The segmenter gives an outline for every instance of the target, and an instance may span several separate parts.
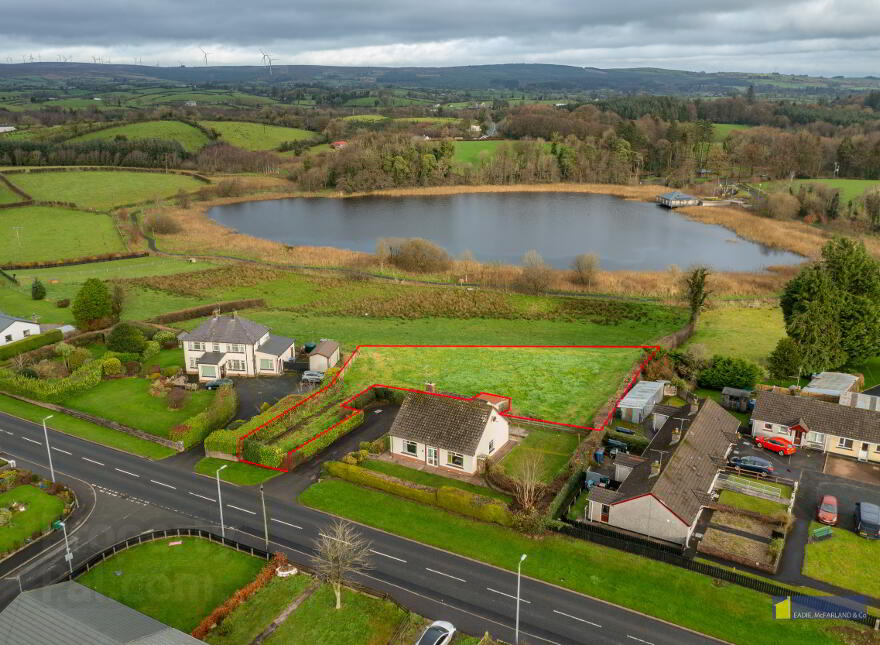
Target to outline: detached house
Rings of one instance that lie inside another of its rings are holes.
[[[478,457],[489,456],[501,449],[509,441],[509,428],[507,420],[501,415],[500,404],[481,398],[466,399],[424,392],[413,392],[406,397],[389,432],[391,443],[391,452],[395,455],[421,462],[433,467],[472,474],[478,470]]]
[[[271,334],[267,327],[233,314],[229,315],[216,315],[192,331],[181,333],[178,337],[183,346],[187,374],[198,374],[200,382],[225,377],[252,377],[262,375],[278,375],[283,373],[283,361],[293,358],[295,351],[293,339]]]
[[[0,313],[0,346],[23,339],[30,336],[40,334],[41,330],[40,325],[34,321],[10,316]]]

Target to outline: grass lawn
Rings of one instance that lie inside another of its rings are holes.
[[[374,114],[357,114],[343,117],[341,120],[348,121],[375,122],[384,120],[388,118],[382,115]]]
[[[496,140],[481,140],[477,141],[456,141],[453,161],[463,164],[479,165],[483,159],[488,159],[495,155],[499,146],[503,144],[509,144],[512,142]]]
[[[25,199],[10,189],[4,184],[0,184],[0,204],[6,204],[19,202]]]
[[[0,211],[0,227],[4,232],[0,241],[0,256],[8,263],[17,263],[56,260],[115,252],[123,252],[125,248],[110,217],[106,214],[85,212],[60,207],[28,206]]]
[[[191,392],[184,405],[180,410],[169,410],[167,397],[157,398],[149,395],[149,380],[133,376],[114,380],[103,381],[93,388],[64,400],[63,405],[91,414],[110,419],[157,436],[167,438],[171,429],[182,422],[207,408],[215,393],[211,391],[203,390]]]
[[[164,446],[60,413],[56,412],[48,425],[51,429],[150,459],[162,459],[178,453]],[[47,415],[47,409],[5,396],[0,395],[0,412],[38,423]]]
[[[276,149],[284,142],[300,140],[316,137],[317,133],[301,129],[247,122],[229,121],[202,121],[202,125],[211,128],[220,132],[222,140],[234,146],[249,150],[271,150]]]
[[[865,379],[864,389],[868,389],[880,384],[880,356],[867,360],[863,363],[847,366],[847,371],[863,374]]]
[[[107,209],[127,204],[170,197],[180,190],[194,190],[204,184],[186,175],[144,172],[108,171],[64,171],[55,172],[15,174],[8,177],[12,182],[37,200],[70,202],[84,208]]]
[[[285,645],[296,643],[315,645],[386,645],[406,615],[396,604],[344,589],[342,596],[342,608],[336,611],[334,595],[330,586],[324,585],[308,597],[264,643],[268,645]]]
[[[694,390],[695,397],[704,398],[709,398],[717,403],[721,404],[721,391],[704,388],[698,388]],[[750,420],[750,413],[728,410],[728,412],[737,418],[741,424],[749,424]]]
[[[205,640],[212,645],[248,645],[296,598],[303,592],[311,581],[307,575],[296,575],[285,578],[274,577],[266,586],[259,590],[224,619],[220,628],[212,630]]]
[[[580,441],[580,435],[562,431],[558,432],[538,429],[530,429],[528,436],[508,453],[501,461],[501,466],[508,475],[514,476],[518,473],[520,465],[525,457],[535,453],[539,454],[543,463],[542,479],[546,484],[552,481],[569,459]]]
[[[788,504],[775,502],[761,498],[748,495],[729,490],[723,490],[720,495],[719,499],[719,503],[727,505],[745,510],[752,511],[766,515],[773,515],[784,514]]]
[[[162,121],[150,121],[134,123],[105,129],[75,137],[68,141],[73,142],[79,142],[96,140],[111,139],[122,136],[129,140],[150,139],[161,139],[179,142],[186,151],[196,152],[211,141],[201,130],[181,121]]]
[[[501,500],[507,503],[511,502],[511,497],[487,487],[472,484],[449,477],[421,471],[391,462],[368,459],[361,463],[361,467],[420,484],[433,487],[448,486],[465,490],[477,494]]]
[[[353,394],[373,383],[423,389],[426,382],[436,383],[438,390],[468,396],[486,391],[511,397],[514,414],[582,425],[588,424],[597,408],[611,396],[642,353],[636,349],[516,348],[387,348],[362,348],[355,362],[346,374],[345,385],[347,391]]]
[[[197,473],[214,477],[218,469],[224,465],[228,466],[220,472],[220,480],[240,485],[254,485],[262,483],[281,474],[280,472],[237,462],[233,462],[221,459],[205,457],[195,464],[194,471]]]
[[[818,542],[806,544],[805,557],[802,573],[806,576],[874,597],[880,599],[880,579],[877,575],[876,568],[872,563],[876,563],[880,549],[880,543],[861,537],[852,531],[832,526],[833,536]],[[810,531],[823,525],[811,521]]]
[[[842,622],[800,621],[776,621],[772,619],[770,597],[735,585],[717,584],[709,577],[627,553],[559,535],[551,535],[535,540],[508,529],[467,519],[436,509],[341,481],[329,479],[314,485],[301,494],[300,501],[307,505],[340,515],[400,535],[513,571],[520,553],[529,554],[523,574],[631,608],[731,642],[747,645],[801,645],[805,643],[844,644],[832,628]]]
[[[704,345],[709,356],[716,354],[735,356],[763,364],[778,342],[786,335],[781,308],[753,308],[723,307],[704,312],[699,319],[697,329],[685,347],[696,344]]]
[[[0,553],[12,551],[23,544],[26,539],[36,532],[41,532],[49,528],[53,521],[61,517],[64,509],[64,503],[60,498],[50,495],[36,487],[31,485],[22,485],[0,495],[0,507],[8,507],[14,502],[24,503],[28,509],[22,512],[14,512],[8,524],[0,528]]]
[[[845,206],[848,201],[859,199],[867,189],[871,188],[880,187],[880,182],[873,180],[849,179],[797,179],[792,182],[784,181],[768,182],[762,185],[765,189],[784,190],[788,190],[791,185],[796,193],[801,185],[816,184],[822,184],[840,191],[841,206]]]
[[[265,564],[263,560],[205,540],[194,538],[175,538],[156,541],[140,545],[119,553],[77,578],[78,582],[179,630],[189,633],[216,607],[222,603],[235,591],[251,581]],[[183,541],[179,546],[169,546],[170,542]]]
[[[577,498],[568,513],[569,519],[576,520],[585,520],[585,509],[587,508],[589,496],[589,490],[585,490]]]

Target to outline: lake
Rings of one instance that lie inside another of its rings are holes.
[[[245,234],[290,245],[329,246],[374,253],[379,237],[421,237],[433,241],[455,256],[469,249],[479,261],[518,264],[526,251],[536,249],[548,263],[558,268],[568,268],[577,254],[596,252],[603,270],[663,270],[673,264],[683,268],[700,263],[722,271],[758,271],[768,266],[803,263],[803,256],[747,241],[721,226],[700,223],[651,203],[624,200],[613,196],[559,192],[524,192],[520,193],[477,193],[435,196],[337,198],[295,198],[238,203],[213,207],[207,215],[217,222]]]

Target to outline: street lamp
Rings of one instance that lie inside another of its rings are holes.
[[[64,558],[68,563],[71,575],[73,574],[73,570],[72,563],[73,556],[70,550],[69,545],[68,538],[66,530],[66,523],[63,521],[59,521],[58,523],[61,527],[63,532],[65,544],[65,550],[66,552]]]
[[[261,482],[260,487],[261,503],[263,516],[264,526],[264,533],[266,550],[268,551],[269,547],[269,542],[268,521],[266,509],[263,484]]]
[[[215,474],[217,485],[218,500],[220,516],[221,534],[222,537],[225,538],[225,529],[223,517],[222,503],[221,490],[219,476],[219,472],[228,467],[228,464],[225,464],[216,470]]]
[[[516,610],[515,637],[514,645],[519,645],[519,627],[520,605],[521,572],[521,568],[522,564],[527,557],[527,554],[522,554],[520,559],[519,559],[517,571],[517,587]]]
[[[55,483],[55,477],[51,454],[46,423],[47,420],[53,418],[54,415],[48,415],[42,419],[42,423],[44,432],[44,435],[48,458],[52,482]]]

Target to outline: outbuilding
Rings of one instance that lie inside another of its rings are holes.
[[[336,365],[339,360],[340,354],[340,346],[338,342],[324,339],[309,353],[309,369],[314,371],[325,372]]]
[[[722,390],[721,403],[725,409],[741,412],[747,412],[751,395],[751,391],[730,387],[724,387]]]
[[[821,372],[813,375],[811,380],[807,386],[803,388],[803,393],[812,396],[830,401],[839,401],[840,396],[848,392],[857,391],[860,380],[858,376],[849,373],[833,372]]]
[[[696,197],[676,191],[665,193],[657,196],[657,202],[668,208],[675,208],[687,206],[695,206],[700,205],[701,200]]]
[[[619,403],[621,419],[634,423],[640,423],[652,413],[655,405],[661,402],[664,396],[666,381],[640,381],[634,385]]]

